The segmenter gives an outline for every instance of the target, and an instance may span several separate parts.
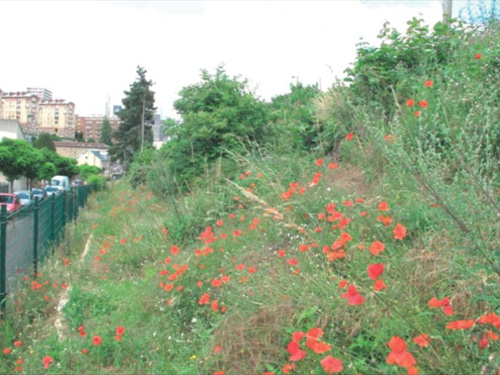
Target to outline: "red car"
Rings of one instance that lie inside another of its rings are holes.
[[[7,212],[13,212],[21,208],[21,204],[20,200],[18,196],[14,194],[2,193],[0,193],[0,208],[5,205],[7,208]]]

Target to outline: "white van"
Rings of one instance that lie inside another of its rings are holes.
[[[53,176],[50,182],[50,186],[56,187],[60,192],[64,191],[68,191],[68,193],[71,189],[68,176]]]

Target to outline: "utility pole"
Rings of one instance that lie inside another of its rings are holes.
[[[447,24],[452,17],[452,0],[443,0],[443,22]]]

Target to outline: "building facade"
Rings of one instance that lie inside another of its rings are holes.
[[[39,123],[40,99],[37,95],[26,92],[3,92],[1,99],[2,103],[1,108],[0,119],[17,120],[25,133],[30,134],[38,134],[39,130]]]
[[[75,104],[71,102],[68,102],[62,99],[51,100],[43,100],[40,105],[39,124],[40,132],[52,134],[56,134],[63,137],[74,138],[75,134]]]
[[[96,150],[102,153],[107,153],[108,147],[106,144],[98,143],[71,142],[56,141],[54,143],[56,148],[56,152],[60,155],[66,157],[77,158],[83,153],[89,150]]]
[[[27,88],[27,92],[30,94],[33,94],[38,96],[42,101],[45,100],[51,100],[52,98],[52,93],[50,90],[43,88]]]
[[[102,130],[102,126],[105,116],[98,115],[88,116],[78,116],[77,114],[75,122],[75,130],[81,134],[84,140],[92,139],[97,142],[98,142],[101,136]],[[118,118],[114,117],[108,119],[113,130],[117,130],[119,126],[120,122]]]

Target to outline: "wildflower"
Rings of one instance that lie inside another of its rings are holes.
[[[384,272],[384,264],[376,263],[378,264],[372,264],[367,267],[367,273],[370,278],[370,279],[375,280]]]
[[[317,166],[321,166],[323,163],[323,159],[319,158],[321,159],[317,159],[315,163]]]
[[[333,356],[329,355],[321,360],[321,364],[323,368],[323,371],[329,374],[337,373],[342,371],[343,369],[342,362],[340,359],[332,357]]]
[[[352,132],[350,134],[349,132],[346,136],[346,140],[351,141],[353,138],[355,134]]]
[[[88,353],[88,349],[84,348],[81,350],[82,355],[83,354],[87,354]]]
[[[392,351],[387,355],[386,360],[387,364],[395,364],[402,367],[409,368],[413,367],[416,363],[413,355],[406,350],[407,346],[404,340],[397,336],[393,336],[387,344]]]
[[[475,54],[474,58],[478,60],[482,58],[482,54],[478,53],[476,54]]]
[[[123,336],[125,331],[125,327],[121,326],[118,326],[116,329],[116,335],[121,336]]]
[[[421,334],[413,339],[413,342],[421,347],[425,347],[429,345],[431,340],[429,336],[424,333]]]
[[[380,291],[386,289],[387,287],[383,279],[379,279],[375,281],[373,287],[374,291]]]
[[[431,80],[426,80],[425,82],[425,86],[428,87],[433,87],[433,81]]]
[[[102,338],[99,336],[94,336],[92,339],[92,341],[94,346],[98,346],[101,345],[102,341]]]
[[[329,163],[328,166],[329,169],[336,169],[338,167],[338,163]]]
[[[204,293],[200,298],[198,303],[200,304],[198,305],[208,304],[210,301],[210,295],[208,293]]]
[[[53,358],[49,356],[45,356],[42,360],[43,365],[45,369],[49,369],[50,366],[53,361]]]
[[[381,201],[383,202],[380,202],[377,208],[380,211],[388,211],[389,209],[388,203],[385,201]]]
[[[255,267],[248,267],[247,269],[248,273],[255,273],[257,272],[257,268]]]
[[[217,312],[219,310],[219,306],[218,301],[214,300],[211,304],[211,308],[213,312]]]
[[[216,353],[220,353],[222,351],[222,347],[220,346],[215,346],[214,348],[214,352]]]
[[[288,344],[287,349],[288,353],[289,351],[290,356],[289,361],[294,362],[298,361],[302,359],[306,356],[306,351],[300,349],[300,346],[298,342],[292,341]]]
[[[175,246],[172,246],[170,250],[172,255],[174,255],[178,254],[179,250],[178,246],[174,245]]]
[[[453,330],[464,330],[472,328],[475,324],[475,320],[469,319],[471,320],[460,320],[449,322],[447,326],[446,325],[446,329]]]
[[[293,371],[295,370],[295,364],[293,363],[291,364],[285,364],[282,369],[283,373],[285,374],[289,374]]]
[[[418,110],[414,112],[415,117],[420,117],[421,115],[421,111],[418,111]]]
[[[347,299],[348,299],[349,306],[350,305],[360,305],[364,302],[364,298],[360,295],[358,293],[356,288],[352,283],[348,288],[348,292],[342,294],[341,297]]]
[[[407,99],[406,104],[407,107],[412,107],[416,104],[415,103],[414,99]]]
[[[381,242],[377,240],[371,244],[369,249],[370,253],[376,256],[385,251],[385,245]]]
[[[5,348],[4,350],[3,348],[3,353],[7,355],[11,353],[12,349],[10,348]]]
[[[407,231],[405,227],[402,224],[398,223],[395,227],[393,233],[393,238],[399,240],[403,240],[407,233]]]
[[[427,108],[428,106],[428,101],[426,100],[420,100],[418,103],[418,105],[422,108]]]
[[[22,341],[16,341],[12,344],[17,347],[21,347],[22,345]]]

